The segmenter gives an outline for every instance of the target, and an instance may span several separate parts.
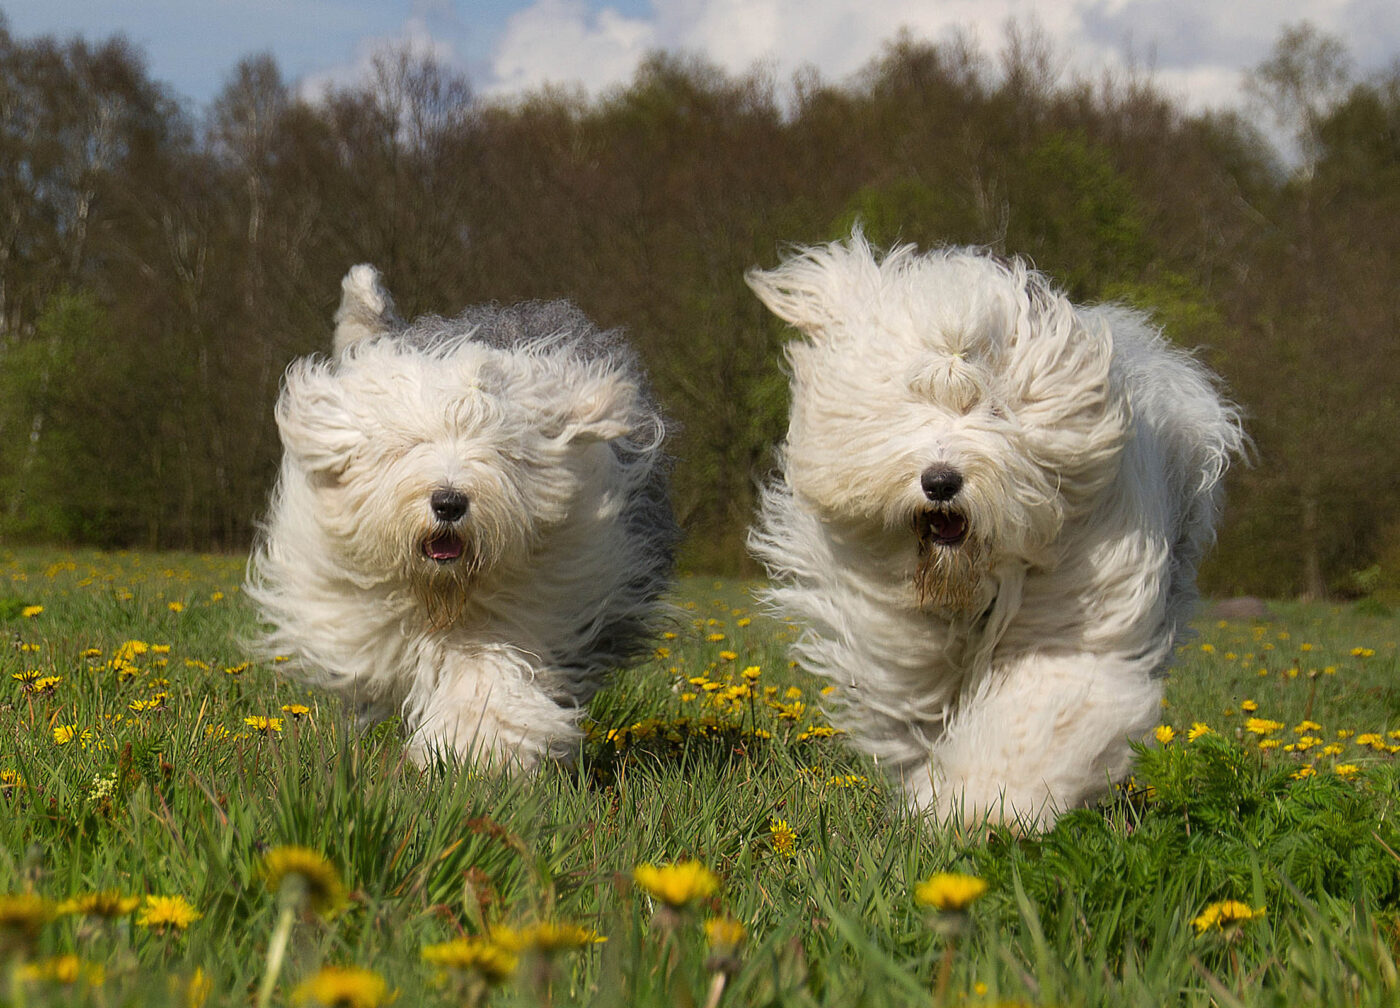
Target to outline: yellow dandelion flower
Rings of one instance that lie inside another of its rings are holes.
[[[1383,737],[1378,733],[1368,733],[1370,732],[1357,735],[1354,740],[1357,745],[1371,748],[1375,750],[1379,751],[1385,747],[1385,743]]]
[[[169,611],[175,614],[178,614],[184,611],[185,607],[184,603],[179,601],[173,601],[167,604]]]
[[[271,892],[280,893],[284,886],[291,885],[301,888],[308,907],[315,912],[332,916],[342,907],[346,899],[345,890],[338,872],[328,859],[314,850],[302,846],[286,845],[269,849],[260,861],[259,872]]]
[[[499,945],[513,952],[533,951],[548,956],[606,942],[606,937],[600,935],[593,929],[572,922],[544,921],[519,929],[500,927],[492,928],[489,934],[490,939]]]
[[[279,733],[283,730],[283,719],[274,717],[251,716],[243,718],[243,722],[255,731],[267,736],[272,734]]]
[[[1252,908],[1246,903],[1234,900],[1225,900],[1210,904],[1192,923],[1199,935],[1212,930],[1227,932],[1236,931],[1245,923],[1265,916],[1266,907]]]
[[[45,608],[41,605],[30,605],[22,608],[20,614],[24,619],[32,618],[42,613]]]
[[[1258,703],[1250,699],[1246,699],[1240,703],[1241,710],[1248,713],[1252,713],[1258,710]]]
[[[751,617],[744,616],[738,619],[736,625],[741,628],[748,627],[752,622]]]
[[[826,781],[826,787],[847,788],[865,786],[869,783],[868,778],[862,775],[849,774],[847,775],[829,777]]]
[[[804,717],[806,710],[806,705],[801,701],[795,701],[785,704],[771,704],[778,713],[778,717],[782,720],[799,721]]]
[[[386,982],[378,973],[357,967],[341,966],[326,966],[293,988],[291,997],[294,1004],[332,1008],[378,1008],[392,1000]]]
[[[655,898],[674,908],[682,907],[696,900],[707,898],[719,890],[719,878],[699,861],[689,860],[660,865],[642,864],[634,868],[633,880]]]
[[[736,660],[738,656],[737,652],[728,650],[724,650],[719,653],[719,657],[721,661],[731,662]]]
[[[80,983],[90,987],[99,987],[105,983],[105,971],[101,964],[84,960],[73,954],[55,956],[26,963],[19,968],[19,975],[22,980],[33,983],[48,983],[72,985]]]
[[[1304,720],[1292,728],[1292,732],[1298,735],[1302,735],[1323,730],[1322,726],[1314,721],[1308,720]]]
[[[752,665],[744,668],[741,672],[742,677],[747,680],[753,681],[759,679],[762,673],[761,667],[757,665]]]
[[[184,985],[184,1004],[190,1008],[201,1008],[205,1004],[213,990],[213,980],[207,976],[202,968],[197,966]]]
[[[1312,765],[1307,765],[1300,768],[1289,776],[1293,779],[1303,780],[1316,775],[1316,770]]]
[[[796,843],[796,834],[784,819],[771,819],[769,826],[771,843],[776,853],[787,860],[795,857]]]
[[[1375,653],[1374,649],[1363,647],[1356,647],[1350,650],[1350,656],[1365,658],[1373,657]]]
[[[127,662],[136,657],[146,654],[150,649],[150,645],[144,641],[136,640],[129,640],[124,642],[119,646],[114,654],[114,660],[119,660]]]
[[[286,704],[281,707],[282,711],[290,716],[295,720],[299,720],[310,713],[310,708],[302,704]]]
[[[1154,736],[1159,744],[1164,745],[1168,745],[1175,739],[1175,732],[1173,728],[1167,725],[1158,725],[1154,730]]]
[[[1337,764],[1333,767],[1334,774],[1344,779],[1350,779],[1355,777],[1361,771],[1358,765],[1347,763]]]
[[[1322,755],[1330,757],[1340,755],[1344,750],[1344,746],[1338,743],[1331,743],[1324,746],[1321,750]]]
[[[708,635],[706,639],[712,643],[718,643],[725,640],[725,636],[723,633],[713,632]]]
[[[963,912],[986,892],[989,883],[979,877],[956,873],[936,873],[916,886],[914,895],[917,902],[943,912]]]
[[[62,725],[55,726],[52,731],[53,741],[55,745],[65,745],[71,742],[78,734],[78,730],[75,724]]]
[[[5,944],[16,938],[31,940],[37,936],[40,930],[55,914],[56,909],[51,902],[33,893],[13,893],[0,896],[0,944]]]
[[[440,967],[476,974],[490,984],[498,984],[510,978],[517,968],[518,958],[515,952],[489,938],[471,937],[455,939],[447,942],[425,946],[421,949],[421,956],[424,961]]]
[[[741,946],[747,937],[747,930],[741,921],[728,917],[714,917],[706,920],[703,925],[707,943],[713,951],[722,954],[731,954]]]
[[[138,925],[160,932],[170,929],[183,930],[195,921],[202,918],[203,914],[193,908],[182,895],[168,896],[146,895],[144,907],[138,915],[136,921]]]
[[[1205,735],[1213,734],[1213,729],[1208,725],[1202,722],[1194,722],[1187,733],[1187,738],[1189,742],[1193,742]]]
[[[102,890],[75,896],[61,902],[56,909],[59,914],[99,917],[113,919],[129,915],[141,904],[140,896],[126,896],[116,890]]]
[[[1262,735],[1268,735],[1278,731],[1285,726],[1280,722],[1252,716],[1245,721],[1245,729],[1253,734]]]
[[[35,679],[32,683],[31,688],[34,693],[48,695],[52,695],[63,681],[63,677],[59,676],[45,676]]]

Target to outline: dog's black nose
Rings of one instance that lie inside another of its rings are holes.
[[[450,523],[458,521],[466,514],[469,504],[469,499],[465,493],[452,489],[441,488],[434,491],[430,498],[430,506],[435,517],[441,521]]]
[[[930,501],[942,503],[952,500],[963,486],[963,478],[956,470],[946,467],[931,467],[921,474],[921,488]]]

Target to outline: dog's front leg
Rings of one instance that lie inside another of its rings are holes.
[[[932,746],[928,766],[909,768],[902,781],[911,806],[971,826],[987,821],[1031,830],[1047,828],[1061,811],[1080,805],[1106,790],[1130,770],[1132,756],[1130,741],[1141,738],[1159,717],[1162,682],[1139,662],[1095,654],[1031,654],[1004,662],[961,701],[945,732]]]
[[[404,704],[405,719],[411,731],[407,750],[421,766],[441,757],[470,764],[528,771],[543,758],[565,758],[573,752],[580,737],[578,722],[582,712],[578,706],[558,703],[544,688],[552,679],[550,668],[540,667],[530,654],[512,646],[489,644],[442,648],[433,675],[420,677],[420,683]]]

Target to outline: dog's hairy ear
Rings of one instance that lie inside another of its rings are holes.
[[[619,375],[604,373],[573,382],[563,402],[563,411],[555,413],[546,431],[550,437],[582,442],[608,441],[630,434],[633,428],[632,416],[636,405],[636,390],[634,384]]]
[[[334,316],[335,328],[333,347],[335,357],[340,358],[348,348],[367,340],[392,332],[401,327],[397,316],[392,298],[384,286],[377,270],[370,264],[359,264],[350,269],[342,281],[342,299]]]
[[[294,363],[287,373],[275,410],[275,417],[284,447],[305,472],[333,479],[339,477],[348,465],[360,440],[358,426],[346,403],[340,383],[324,361],[303,360]]]
[[[764,304],[774,315],[810,336],[836,331],[879,291],[881,280],[881,268],[863,235],[857,229],[849,242],[802,249],[772,270],[750,269],[745,276],[746,282]]]

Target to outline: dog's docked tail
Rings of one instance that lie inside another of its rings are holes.
[[[338,360],[352,345],[401,329],[402,325],[397,316],[392,298],[382,283],[378,271],[369,263],[352,266],[342,281],[342,299],[334,317],[336,325],[333,342],[334,355]]]

